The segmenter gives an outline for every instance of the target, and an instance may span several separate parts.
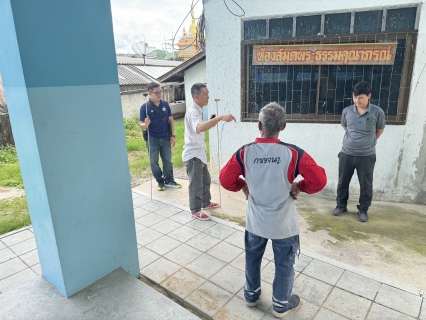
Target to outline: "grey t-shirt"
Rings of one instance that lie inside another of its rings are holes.
[[[385,116],[383,110],[377,106],[370,103],[367,108],[366,112],[362,115],[359,114],[355,105],[352,105],[345,108],[342,113],[341,126],[347,128],[343,139],[342,152],[349,155],[358,156],[366,156],[375,154],[376,150],[375,148],[377,140],[376,137],[376,131],[385,127]]]

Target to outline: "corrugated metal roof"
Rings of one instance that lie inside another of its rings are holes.
[[[145,66],[158,66],[171,67],[175,67],[181,64],[183,61],[162,60],[154,59],[145,59]],[[116,56],[118,65],[136,65],[143,66],[144,64],[144,59],[142,58],[135,58],[124,56]]]
[[[157,79],[163,75],[175,68],[173,67],[166,67],[146,66],[135,66],[135,67],[151,77],[155,79]]]
[[[179,82],[184,80],[184,71],[190,68],[196,64],[204,60],[206,56],[206,51],[202,51],[197,54],[173,69],[158,78],[157,77],[158,81],[163,82]]]
[[[119,84],[122,85],[133,85],[148,84],[152,82],[158,82],[157,80],[149,76],[141,71],[134,66],[128,65],[119,65],[117,66],[118,70]]]

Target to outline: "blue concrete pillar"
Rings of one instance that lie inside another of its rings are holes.
[[[126,150],[115,54],[110,3],[106,0],[77,0],[69,1],[47,0],[30,1],[24,0],[0,0],[0,72],[2,76],[20,164],[43,275],[48,280],[64,295],[68,297],[120,267],[134,276],[139,274],[136,237],[132,204],[129,170]]]

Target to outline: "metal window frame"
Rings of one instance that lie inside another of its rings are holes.
[[[343,36],[319,36],[279,39],[273,39],[253,40],[241,42],[241,65],[242,69],[241,86],[242,90],[241,99],[241,121],[246,122],[254,122],[258,120],[258,114],[249,113],[248,97],[249,93],[249,48],[254,45],[283,44],[292,44],[309,42],[310,43],[342,43],[342,38],[347,40],[360,38],[371,39],[373,40],[379,37],[390,35],[391,36],[405,35],[407,39],[402,76],[400,86],[400,91],[398,101],[397,116],[387,116],[386,120],[387,124],[402,125],[406,124],[406,116],[408,108],[410,95],[411,77],[413,70],[414,58],[418,33],[416,30],[411,32],[383,32],[372,34],[350,34]],[[319,103],[319,87],[317,89],[315,114],[300,114],[300,119],[297,114],[292,114],[287,116],[287,122],[302,123],[340,123],[341,115],[318,115]],[[320,80],[316,86],[320,86]],[[318,70],[320,75],[321,69]]]

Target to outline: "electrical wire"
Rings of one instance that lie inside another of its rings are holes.
[[[190,10],[182,21],[178,28],[179,29],[177,29],[172,41],[172,45],[174,45],[177,33],[179,32],[180,28],[183,24],[188,16],[192,11],[195,6],[196,6],[199,1],[200,0],[197,0],[195,4],[194,5],[194,0],[192,0],[191,6],[191,10]],[[184,50],[182,49],[174,49],[177,50]],[[196,38],[194,41],[195,42]]]
[[[198,44],[199,48],[201,51],[205,51],[206,50],[205,31],[205,21],[204,6],[203,9],[202,14],[201,14],[197,24],[197,32]]]
[[[236,1],[232,0],[231,1],[233,2],[241,9],[243,13],[242,15],[238,15],[234,13],[229,9],[228,5],[227,5],[225,0],[223,0],[224,3],[226,7],[230,13],[237,17],[241,17],[245,16],[245,12],[244,10]]]

